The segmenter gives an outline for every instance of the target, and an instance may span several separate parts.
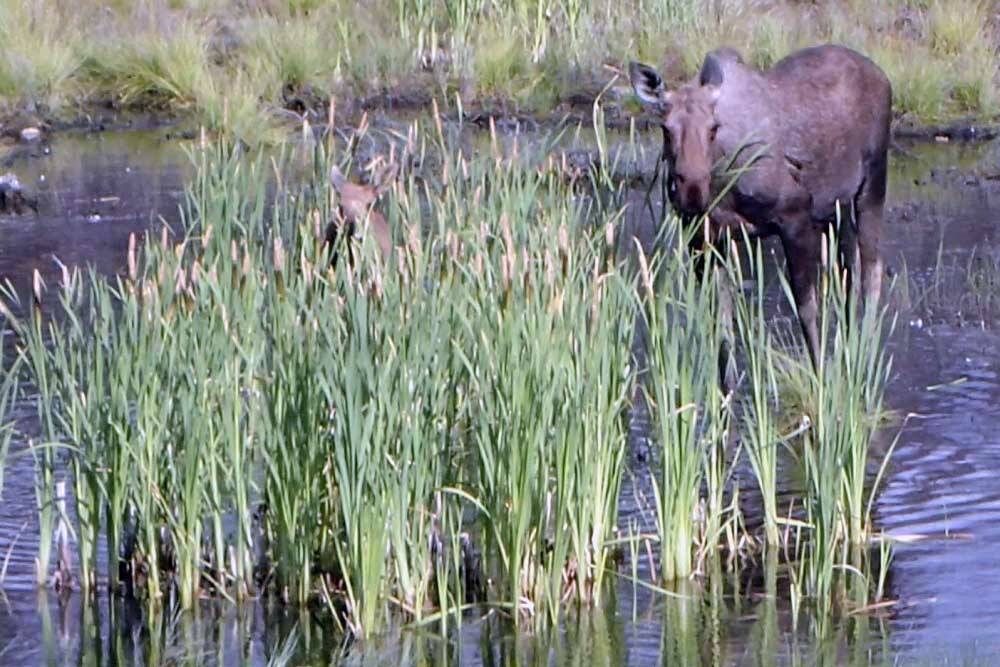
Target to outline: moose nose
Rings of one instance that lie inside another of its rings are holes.
[[[685,202],[689,210],[699,212],[703,212],[707,205],[707,193],[703,187],[696,183],[692,183],[686,187],[685,194]]]

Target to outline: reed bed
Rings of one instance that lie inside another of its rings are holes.
[[[813,369],[796,342],[779,328],[765,326],[764,291],[758,281],[754,292],[741,294],[736,300],[736,317],[745,352],[748,397],[743,402],[745,450],[763,501],[763,533],[768,549],[778,547],[796,565],[790,571],[790,592],[796,605],[806,598],[816,605],[815,624],[825,633],[834,608],[864,607],[871,599],[880,600],[884,591],[873,559],[885,564],[890,544],[877,534],[870,515],[878,487],[886,471],[895,442],[875,453],[876,434],[887,422],[884,394],[892,363],[884,346],[896,323],[886,303],[875,306],[858,302],[859,292],[850,291],[838,246],[836,227],[826,235],[820,280],[821,354],[818,369]],[[791,505],[782,515],[775,502],[779,482],[779,452],[802,480],[800,513],[793,515]],[[742,282],[750,269],[759,276],[764,268],[760,246],[750,249],[748,266],[738,260],[731,268],[730,281]],[[794,298],[782,273],[780,280],[786,303],[794,310]]]
[[[820,348],[822,352],[818,370],[808,378],[813,384],[811,395],[815,412],[811,416],[812,428],[805,432],[802,455],[807,481],[807,517],[815,536],[809,543],[810,554],[806,559],[806,589],[825,609],[838,602],[831,589],[836,579],[835,570],[857,563],[859,556],[852,553],[851,545],[867,545],[872,533],[871,506],[887,457],[872,477],[870,447],[884,412],[884,389],[891,366],[883,344],[894,324],[884,306],[859,305],[849,289],[837,257],[835,234],[830,234],[824,254],[828,258],[820,289],[821,335]]]
[[[599,602],[611,552],[625,449],[625,412],[633,373],[629,346],[635,308],[628,282],[607,259],[605,237],[579,232],[581,215],[554,174],[495,157],[472,163],[460,158],[441,167],[461,175],[423,206],[416,182],[400,185],[391,223],[400,232],[394,262],[384,264],[367,242],[355,261],[331,265],[319,222],[333,217],[324,180],[282,190],[267,204],[268,179],[291,170],[287,158],[247,160],[231,148],[209,148],[193,155],[199,168],[185,208],[183,232],[132,240],[125,274],[111,281],[78,271],[67,271],[58,289],[37,292],[33,300],[60,299],[60,317],[45,321],[37,309],[15,326],[32,381],[38,388],[40,421],[52,446],[40,449],[37,478],[42,532],[51,535],[56,452],[68,465],[76,506],[80,588],[93,592],[100,582],[144,596],[152,608],[171,600],[189,609],[206,593],[236,600],[268,592],[301,605],[321,600],[352,635],[365,637],[383,630],[394,612],[416,621],[442,617],[476,594],[528,621],[557,620],[564,601]],[[103,536],[110,555],[106,572],[97,572],[96,549]],[[482,548],[481,572],[465,567]],[[47,552],[40,554],[39,577],[50,571]],[[475,576],[488,582],[483,591],[464,584]],[[326,173],[327,158],[319,151],[317,173]]]
[[[418,166],[396,184],[385,209],[396,247],[387,259],[367,237],[351,252],[324,244],[324,227],[339,214],[326,174],[335,160],[346,172],[359,142],[249,155],[236,143],[207,144],[191,151],[197,169],[184,206],[182,227],[131,240],[124,273],[113,279],[67,268],[59,286],[37,286],[26,316],[11,321],[19,354],[0,389],[0,409],[20,371],[35,390],[43,436],[34,447],[41,539],[37,582],[46,584],[64,551],[51,539],[63,514],[54,488],[63,480],[72,486],[76,568],[59,580],[91,594],[105,588],[143,598],[151,614],[175,606],[192,610],[206,596],[239,601],[266,595],[302,608],[319,604],[345,632],[362,639],[382,635],[398,620],[447,628],[473,604],[498,611],[518,628],[534,631],[559,625],[569,609],[603,604],[623,546],[637,559],[643,539],[659,546],[654,588],[700,576],[716,584],[725,568],[739,571],[758,550],[784,553],[793,598],[814,600],[821,615],[881,594],[864,551],[873,535],[870,510],[879,475],[871,448],[889,365],[880,343],[885,315],[879,310],[847,325],[852,304],[834,265],[824,281],[825,360],[818,371],[784,363],[790,352],[765,323],[763,283],[751,292],[718,290],[720,283],[741,284],[744,267],[763,275],[759,247],[746,267],[710,247],[694,248],[677,218],[666,215],[657,247],[648,257],[621,234],[629,202],[601,150],[593,177],[568,183],[555,165],[503,146],[495,133],[488,149],[473,157],[460,150],[451,131],[439,120],[411,130],[389,159]],[[653,535],[619,529],[618,507],[626,460],[629,411],[637,394],[651,407]],[[782,519],[776,500],[781,443],[804,472],[799,516]],[[747,532],[736,471],[748,465],[764,499],[764,527]],[[810,428],[779,437],[785,405],[778,389],[799,384]],[[747,370],[734,395],[721,390],[718,361],[735,343]],[[833,583],[847,571],[862,577],[847,603]],[[43,318],[40,304],[58,299],[57,318]],[[633,339],[640,322],[649,334],[639,353]],[[96,557],[102,543],[110,556],[101,572]]]
[[[737,327],[745,348],[745,369],[748,398],[742,417],[746,454],[761,493],[765,542],[772,550],[780,545],[779,513],[777,506],[779,434],[776,415],[783,408],[778,403],[777,361],[776,356],[777,340],[774,333],[768,327],[764,304],[765,292],[763,279],[754,281],[754,292],[747,297],[735,299],[735,317]],[[751,274],[762,275],[764,267],[762,246],[758,244],[752,247],[749,268],[739,261],[741,257],[734,252],[735,261],[728,277],[732,284],[741,285]]]
[[[702,544],[702,555],[715,549],[724,511],[719,494],[724,484],[720,449],[725,446],[731,413],[723,398],[719,377],[720,351],[724,341],[725,320],[721,313],[714,255],[710,250],[695,257],[688,253],[689,237],[674,219],[664,229],[664,236],[672,240],[666,253],[654,255],[652,263],[640,256],[645,321],[649,332],[644,388],[656,428],[660,469],[652,476],[660,547],[660,568],[664,581],[689,577],[696,569],[695,545]],[[703,500],[702,486],[708,487]]]
[[[892,451],[872,452],[877,430],[885,423],[884,390],[892,364],[883,346],[895,323],[885,306],[863,309],[849,290],[838,259],[836,233],[831,232],[822,274],[821,304],[824,360],[815,372],[794,339],[769,323],[765,305],[764,263],[761,245],[741,238],[745,253],[734,244],[723,255],[711,247],[691,248],[689,236],[671,219],[665,220],[666,249],[651,261],[639,255],[643,315],[649,331],[641,382],[650,411],[657,443],[650,477],[653,487],[661,580],[670,581],[708,572],[719,554],[780,553],[786,562],[790,593],[797,609],[808,600],[817,629],[824,634],[838,611],[864,606],[884,593],[874,564],[887,562],[889,546],[872,527],[871,508]],[[726,395],[720,379],[721,351],[727,348],[727,310],[731,299],[741,376],[735,394]],[[762,503],[760,530],[746,533],[736,478],[739,466],[748,467]],[[804,485],[796,486],[791,507],[777,506],[778,487],[787,489],[791,480],[780,477],[781,460]],[[794,300],[782,276],[783,297],[794,313]],[[732,290],[756,275],[752,290]],[[726,446],[734,434],[741,445],[735,450]]]

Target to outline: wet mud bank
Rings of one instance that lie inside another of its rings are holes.
[[[451,122],[463,121],[484,129],[494,126],[501,132],[536,132],[576,126],[593,126],[593,105],[600,101],[604,125],[607,130],[627,130],[632,127],[645,131],[657,127],[657,123],[642,112],[629,87],[621,83],[606,88],[606,83],[594,82],[560,98],[546,111],[533,110],[513,100],[494,97],[463,103],[461,113],[453,109],[453,100],[442,101],[422,88],[388,90],[365,96],[339,98],[334,102],[338,124],[354,128],[365,113],[396,117],[429,113],[438,107]],[[31,144],[45,139],[53,133],[72,131],[98,132],[163,130],[168,138],[193,138],[202,124],[197,115],[179,110],[131,105],[124,107],[110,99],[90,101],[74,111],[54,113],[23,110],[0,114],[0,145],[18,143]],[[992,140],[1000,134],[1000,123],[997,118],[965,117],[942,123],[918,123],[904,116],[893,120],[892,139],[909,140],[979,142]],[[305,91],[283,94],[283,104],[275,118],[292,129],[304,119],[315,125],[325,124],[330,114],[331,99]]]

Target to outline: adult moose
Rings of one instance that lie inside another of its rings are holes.
[[[887,76],[871,60],[852,50],[833,44],[796,51],[763,72],[747,65],[734,49],[722,49],[708,54],[698,75],[675,91],[667,91],[657,71],[634,61],[629,68],[630,81],[639,98],[658,113],[664,135],[664,158],[669,163],[668,190],[670,201],[682,218],[692,219],[707,213],[712,231],[745,228],[753,236],[779,235],[783,245],[802,330],[814,367],[819,367],[816,284],[825,228],[836,219],[838,205],[849,225],[843,225],[840,252],[850,273],[860,259],[862,288],[867,304],[878,303],[883,269],[878,248],[885,196],[892,92]],[[713,165],[730,158],[741,176],[712,209],[708,208],[727,184],[713,174]]]

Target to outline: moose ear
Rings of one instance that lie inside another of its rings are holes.
[[[394,162],[390,162],[379,171],[374,177],[373,182],[376,197],[380,197],[387,190],[391,187],[398,173],[398,164]]]
[[[656,105],[664,102],[665,90],[663,81],[659,74],[649,66],[636,62],[629,62],[629,78],[635,92],[642,102],[649,105]]]
[[[705,59],[699,75],[699,82],[701,86],[710,86],[719,87],[723,84],[724,76],[723,70],[720,62],[715,54],[709,53]]]

